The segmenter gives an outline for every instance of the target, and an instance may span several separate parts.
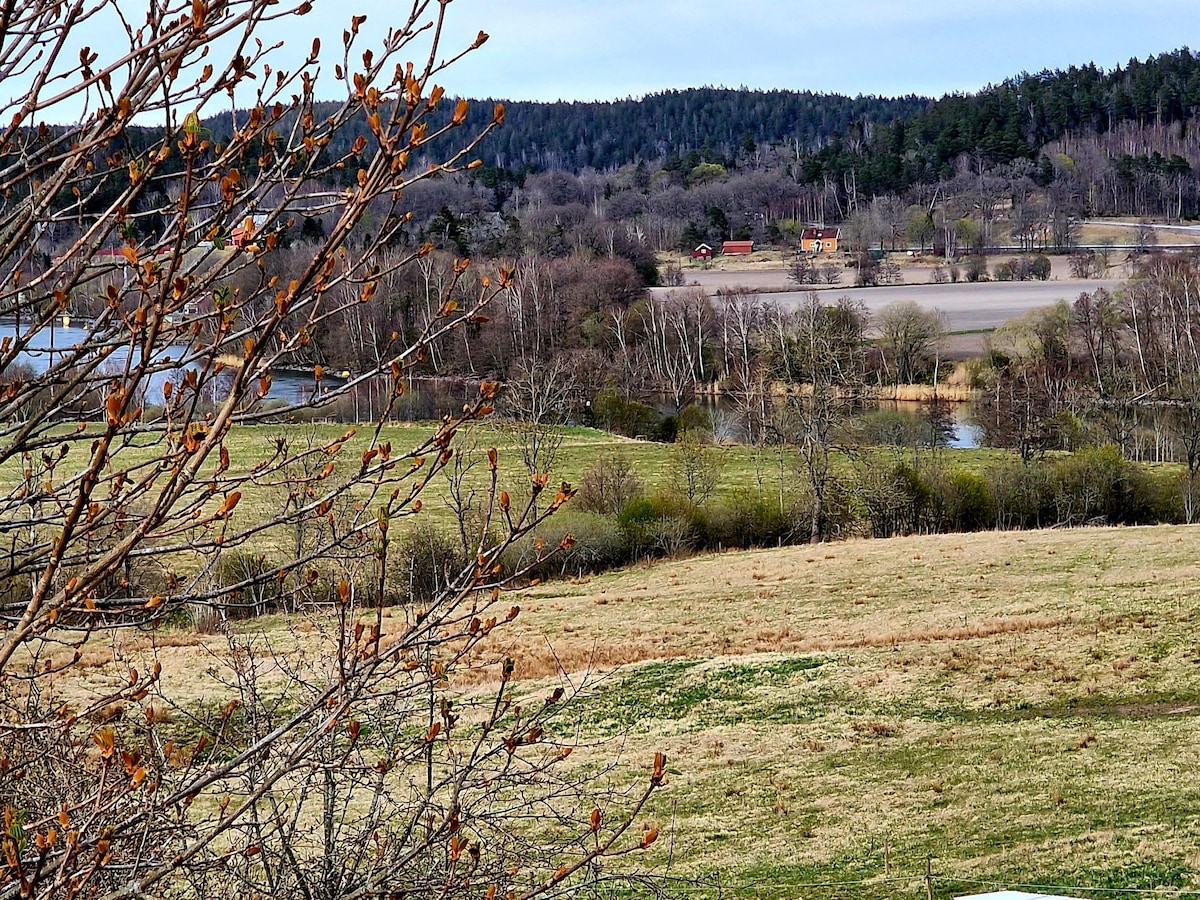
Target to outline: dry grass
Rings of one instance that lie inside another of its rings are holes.
[[[589,672],[594,684],[573,704],[566,729],[590,743],[571,760],[598,767],[621,749],[636,756],[664,749],[672,760],[673,783],[651,815],[670,830],[675,875],[721,875],[725,889],[749,896],[795,896],[803,883],[868,879],[852,896],[912,896],[930,854],[943,877],[1077,885],[1194,886],[1200,866],[1200,785],[1188,776],[1200,763],[1200,643],[1195,634],[1194,586],[1200,571],[1200,531],[1185,526],[904,538],[702,557],[641,567],[590,579],[549,584],[510,598],[523,613],[495,639],[493,660],[512,653],[530,686],[564,671],[577,683]],[[88,647],[87,665],[61,686],[79,699],[155,654],[164,665],[164,692],[179,702],[220,702],[226,651],[219,638],[167,633],[117,636],[109,647]],[[275,618],[256,623],[244,632],[289,654],[320,660],[324,639],[320,620]],[[467,692],[493,677],[486,667],[455,681]],[[889,869],[900,881],[882,879],[886,845]]]
[[[510,646],[530,676],[623,658],[654,660],[631,668],[591,702],[602,710],[615,708],[636,745],[667,748],[680,774],[662,812],[675,811],[676,866],[689,873],[723,871],[727,885],[754,882],[753,894],[786,896],[800,883],[882,876],[882,844],[891,846],[889,866],[914,880],[860,886],[852,896],[908,896],[929,853],[945,876],[1073,884],[1190,884],[1200,860],[1191,848],[1200,833],[1200,791],[1178,777],[1200,762],[1200,647],[1193,635],[1192,585],[1198,573],[1200,532],[1185,527],[927,537],[709,557],[637,569],[570,587],[551,585],[527,599]],[[820,661],[820,667],[776,675],[803,658]]]

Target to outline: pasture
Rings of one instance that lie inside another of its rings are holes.
[[[496,631],[487,656],[452,680],[448,689],[467,697],[488,692],[500,657],[514,656],[522,691],[536,697],[565,681],[574,697],[560,720],[561,738],[580,744],[570,761],[583,775],[623,764],[642,772],[655,749],[667,752],[672,775],[650,815],[664,832],[646,865],[683,883],[691,896],[788,897],[910,897],[924,893],[927,858],[935,897],[986,890],[993,884],[1069,886],[1072,895],[1106,897],[1103,888],[1195,890],[1200,884],[1200,781],[1200,659],[1194,586],[1200,573],[1200,532],[1190,526],[952,535],[849,542],[667,561],[508,595],[523,611],[514,623]],[[184,704],[223,703],[224,638],[168,629],[154,633],[118,633],[108,647],[95,640],[61,689],[80,696],[151,654],[164,663],[163,693]],[[319,652],[323,633],[319,614],[290,618],[277,616],[238,626],[238,635],[286,654]],[[403,628],[406,612],[398,607],[386,615],[387,628]]]

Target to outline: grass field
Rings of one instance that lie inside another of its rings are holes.
[[[646,440],[634,440],[587,427],[564,427],[562,445],[551,469],[552,485],[561,480],[578,485],[585,473],[603,456],[617,451],[627,456],[648,493],[671,490],[670,445]],[[719,503],[750,493],[778,497],[782,478],[785,494],[801,490],[794,455],[786,453],[782,475],[779,456],[774,450],[727,444],[714,450],[720,465],[720,476],[712,500]],[[307,446],[319,447],[333,444],[347,431],[348,425],[329,423],[234,426],[225,440],[235,470],[246,471],[273,454],[276,439],[285,438],[294,452]],[[529,495],[529,478],[513,434],[502,424],[482,423],[455,439],[455,451],[475,463],[465,480],[479,489],[488,483],[485,449],[494,446],[499,450],[499,486],[517,497]],[[263,521],[279,509],[287,490],[276,484],[250,484],[241,488],[244,495],[233,518],[241,526]],[[431,522],[448,530],[453,523],[452,512],[444,501],[449,486],[445,475],[435,476],[422,494],[424,510],[419,517],[406,522]],[[379,439],[391,442],[396,451],[410,451],[435,432],[434,423],[387,424]],[[362,452],[368,445],[373,426],[361,426],[333,461],[337,466],[330,482],[357,472]],[[146,446],[131,446],[120,449],[115,466],[126,468],[145,464],[159,451],[146,440]],[[288,552],[288,535],[266,531],[253,537],[249,549],[270,554]],[[1004,455],[1004,451],[978,449],[953,452],[954,465],[973,469]],[[8,493],[20,479],[22,464],[17,458],[0,467],[0,492]],[[60,468],[60,478],[83,467],[88,439],[76,444]],[[354,496],[366,497],[366,488],[356,489]],[[425,477],[420,471],[412,480]],[[327,462],[323,456],[316,468]]]
[[[1200,788],[1185,776],[1197,765],[1200,700],[1200,647],[1192,631],[1198,533],[1185,527],[911,538],[694,559],[545,591],[527,610],[540,631],[525,645],[536,660],[539,636],[581,667],[594,646],[601,662],[630,665],[584,704],[582,715],[598,734],[631,731],[626,740],[667,749],[680,775],[658,814],[674,820],[676,867],[693,875],[721,870],[725,885],[743,884],[758,896],[794,896],[803,883],[885,878],[885,865],[901,878],[843,890],[846,896],[908,896],[919,885],[927,855],[944,878],[1019,883],[1142,887],[1195,886]]]
[[[697,881],[690,895],[753,897],[908,897],[923,895],[927,857],[937,898],[1019,884],[1067,886],[1074,896],[1115,896],[1097,888],[1199,888],[1200,786],[1200,645],[1195,628],[1200,532],[1186,526],[962,535],[862,541],[668,561],[583,580],[547,584],[513,598],[524,611],[495,641],[493,659],[511,652],[530,691],[562,677],[582,686],[561,727],[584,743],[571,762],[595,768],[620,757],[642,769],[655,749],[667,752],[673,776],[651,814],[665,832],[655,849],[657,872]],[[220,702],[220,679],[202,674],[221,665],[220,640],[181,632],[117,636],[118,647],[91,647],[71,689],[116,678],[155,642],[164,667],[164,691],[197,701]],[[320,629],[310,620],[273,617],[245,627],[279,647],[310,647]],[[495,669],[483,667],[454,682],[466,693],[485,688]]]

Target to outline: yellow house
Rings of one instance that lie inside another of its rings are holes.
[[[835,252],[839,249],[840,239],[840,228],[824,228],[808,227],[803,230],[801,236],[801,251],[814,253],[825,252]]]

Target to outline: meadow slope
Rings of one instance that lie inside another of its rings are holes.
[[[562,736],[582,743],[571,762],[581,774],[621,762],[643,767],[655,749],[668,753],[672,775],[652,814],[665,833],[654,851],[659,872],[695,881],[692,896],[911,897],[922,891],[929,857],[935,897],[982,890],[991,884],[1063,885],[1079,896],[1116,896],[1100,888],[1199,888],[1200,866],[1200,643],[1195,628],[1200,531],[1190,526],[930,536],[806,546],[669,561],[511,594],[523,610],[515,623],[500,630],[485,660],[450,685],[465,694],[488,689],[498,658],[512,653],[525,690],[540,696],[554,681],[567,680],[578,689],[561,722]],[[163,692],[179,704],[223,702],[224,638],[169,630],[117,634],[111,647],[94,642],[62,691],[79,699],[152,652],[164,665]],[[239,635],[289,653],[320,655],[320,617],[274,617],[239,626]],[[405,609],[387,611],[392,628],[403,628]]]
[[[986,889],[986,882],[1112,888],[1197,887],[1200,784],[1191,776],[1200,761],[1200,645],[1194,627],[1200,531],[1186,526],[912,537],[703,557],[649,566],[569,585],[550,584],[523,602],[522,634],[510,647],[534,677],[561,665],[573,673],[625,664],[584,693],[577,711],[580,734],[619,739],[626,748],[665,748],[677,773],[657,812],[674,837],[673,871],[716,879],[739,896],[909,896],[922,887],[926,857],[932,857],[937,896]],[[862,881],[868,883],[805,889],[808,884]]]

